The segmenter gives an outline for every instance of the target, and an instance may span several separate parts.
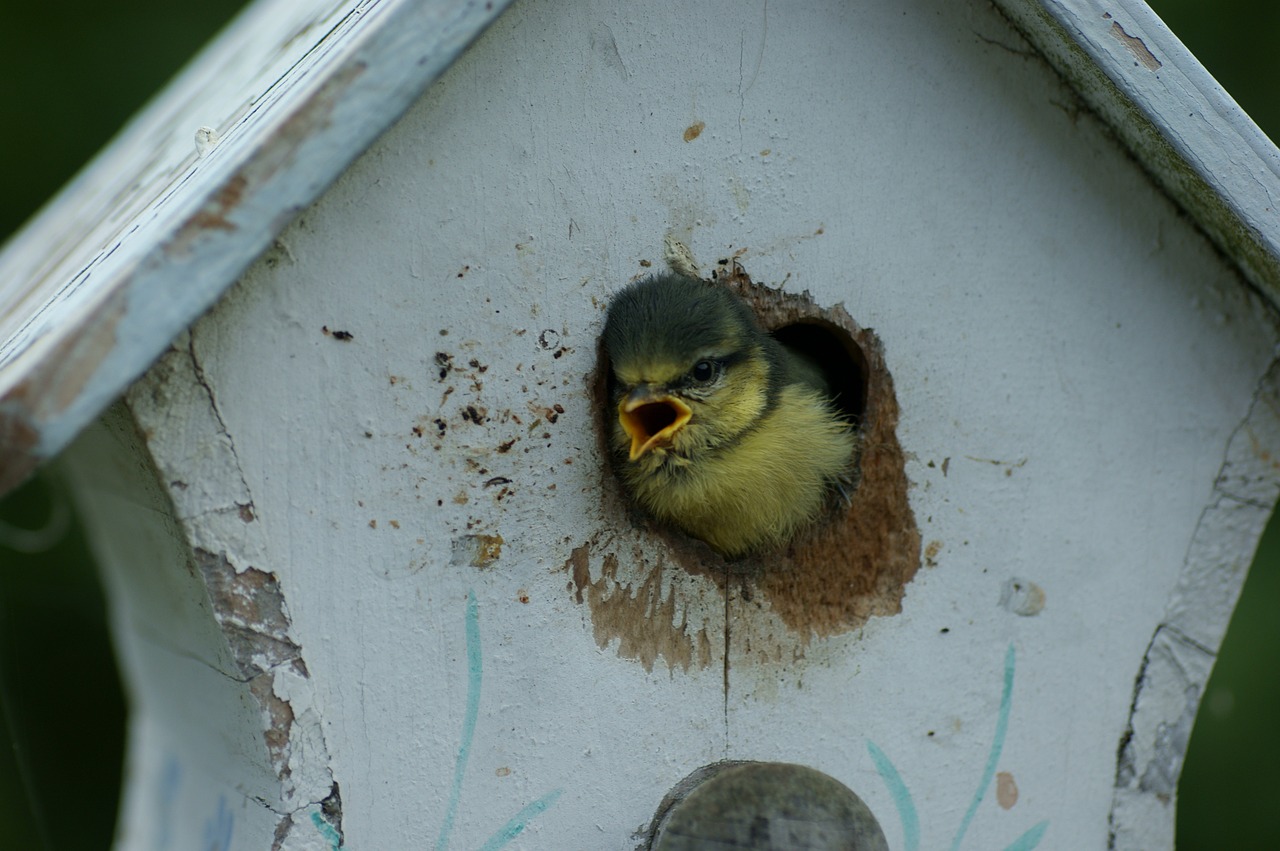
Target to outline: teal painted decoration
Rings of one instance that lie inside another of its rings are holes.
[[[1011,710],[1015,668],[1015,650],[1012,644],[1007,649],[1004,665],[1003,688],[992,745],[974,796],[959,825],[951,845],[951,851],[959,851],[966,833],[994,778],[1006,736]],[[870,756],[898,811],[902,826],[905,851],[919,851],[920,839],[919,817],[909,788],[886,754],[869,739],[867,745]],[[1049,824],[1047,820],[1037,824],[1005,848],[1005,851],[1033,851],[1047,831]]]

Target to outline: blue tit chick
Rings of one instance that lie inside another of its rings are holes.
[[[659,274],[628,285],[610,303],[602,341],[611,368],[609,428],[616,469],[628,493],[647,513],[704,541],[728,559],[781,547],[820,515],[834,487],[851,478],[857,444],[856,431],[834,405],[820,368],[800,353],[787,348],[763,330],[746,304],[721,285],[673,274]]]

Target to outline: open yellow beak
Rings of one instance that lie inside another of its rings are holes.
[[[619,420],[624,430],[631,439],[630,460],[634,461],[653,448],[670,444],[676,434],[691,418],[691,409],[682,401],[669,395],[650,395],[646,388],[638,388],[624,398],[619,406]]]

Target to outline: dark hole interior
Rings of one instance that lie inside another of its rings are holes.
[[[804,320],[775,329],[771,333],[779,342],[810,357],[820,365],[828,382],[834,393],[837,407],[855,424],[861,424],[866,407],[867,391],[867,364],[860,348],[843,328],[819,320]]]

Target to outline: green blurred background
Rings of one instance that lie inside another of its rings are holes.
[[[0,838],[5,849],[106,849],[110,844],[118,800],[125,711],[107,637],[102,597],[84,540],[76,526],[67,492],[47,472],[0,503]],[[0,32],[0,148],[5,166],[0,204],[0,240],[12,233],[120,128],[243,4],[242,0],[209,0],[191,4],[152,0],[64,0],[58,3],[7,3]],[[1179,788],[1178,850],[1280,849],[1280,834],[1272,808],[1280,804],[1280,747],[1270,733],[1280,714],[1280,525],[1273,520],[1261,544],[1198,716]],[[1159,0],[1151,5],[1273,140],[1280,137],[1280,2]]]

